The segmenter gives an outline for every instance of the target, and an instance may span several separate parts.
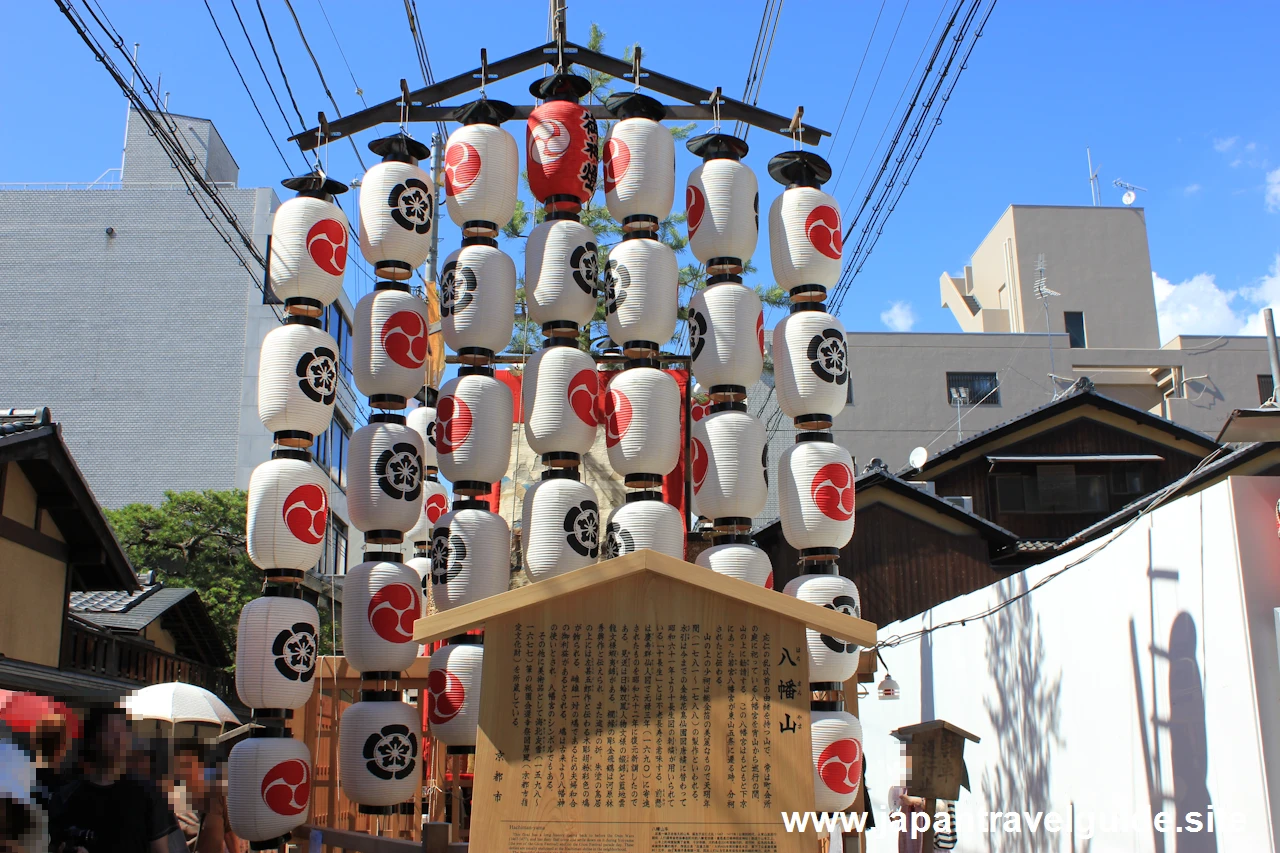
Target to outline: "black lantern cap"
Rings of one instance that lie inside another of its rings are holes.
[[[605,106],[614,116],[620,119],[637,118],[645,118],[660,122],[667,117],[667,109],[662,103],[651,97],[637,92],[629,92],[610,95],[605,100]]]
[[[322,198],[341,194],[349,190],[347,185],[327,177],[318,171],[314,171],[305,175],[282,180],[281,184],[286,188],[296,191],[299,196]]]
[[[788,151],[779,154],[772,158],[768,165],[769,174],[779,183],[789,187],[796,186],[817,188],[830,179],[832,174],[832,168],[826,160],[814,152],[802,151]]]
[[[591,84],[586,78],[572,74],[559,72],[534,82],[529,88],[530,93],[540,99],[548,101],[553,100],[560,100],[577,101],[591,92]]]
[[[692,138],[685,144],[689,151],[705,160],[724,159],[740,160],[748,154],[749,147],[745,140],[736,137],[729,134],[711,133]]]
[[[487,124],[497,126],[506,121],[511,119],[514,114],[515,108],[509,103],[502,101],[483,98],[463,105],[454,110],[449,119],[465,125]]]
[[[430,156],[430,150],[428,146],[402,132],[394,135],[377,139],[368,144],[369,150],[382,158],[383,162],[404,162],[413,164],[426,159]]]

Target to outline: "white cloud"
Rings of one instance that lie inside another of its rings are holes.
[[[1270,212],[1280,211],[1280,168],[1266,174],[1265,179],[1266,180],[1264,198],[1266,209]]]
[[[1262,315],[1262,308],[1271,307],[1274,312],[1280,312],[1280,256],[1278,254],[1267,275],[1261,278],[1254,287],[1241,289],[1241,295],[1257,306],[1258,310],[1248,316],[1239,333],[1249,335],[1265,335],[1265,326]]]
[[[1234,136],[1227,138],[1218,138],[1213,140],[1213,146],[1215,150],[1220,153],[1224,153],[1232,148],[1238,140],[1238,136]]]
[[[1218,286],[1212,273],[1201,273],[1185,281],[1175,284],[1153,272],[1153,281],[1161,342],[1167,342],[1178,335],[1264,335],[1263,308],[1270,307],[1280,313],[1280,255],[1276,255],[1267,275],[1260,278],[1251,286],[1233,290],[1225,290]]]
[[[1202,188],[1197,182],[1184,187],[1184,194],[1189,195],[1187,196],[1198,194]]]
[[[891,330],[897,332],[906,332],[911,330],[917,319],[910,303],[901,301],[895,301],[884,311],[880,315],[881,322]]]

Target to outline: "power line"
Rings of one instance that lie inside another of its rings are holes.
[[[834,152],[836,142],[838,138],[849,106],[871,46],[873,42],[875,33],[877,30],[879,21],[884,10],[887,0],[882,0],[881,4],[874,23],[852,84],[836,128],[830,139],[828,149],[829,154]],[[872,94],[874,96],[874,88]]]
[[[403,0],[409,27],[414,45],[421,73],[426,86],[434,85],[435,81],[420,23],[420,19],[415,0]],[[443,121],[437,120],[437,129],[442,139],[447,139],[449,134]]]
[[[743,102],[755,105],[758,101],[764,75],[777,31],[783,0],[766,0],[751,62],[748,70],[746,83],[744,87]],[[751,127],[740,120],[735,122],[734,135],[739,135],[745,140]]]
[[[342,112],[328,86],[319,63],[307,40],[303,28],[290,0],[283,0],[293,19],[303,45],[312,62],[321,83],[323,89],[339,118],[343,117]],[[348,135],[347,138],[363,171],[367,171],[367,167],[364,163],[353,135]]]
[[[305,129],[306,121],[303,117],[293,93],[285,71],[260,0],[255,0],[269,43],[287,92],[298,119],[301,127]]]
[[[363,91],[356,80],[352,69],[325,9],[322,0],[316,0],[318,5],[345,65],[349,73],[354,89],[355,94],[361,99],[363,105],[367,107]]]
[[[228,0],[236,16],[242,31],[263,77],[291,137],[293,134],[292,125],[279,99],[275,89],[267,73],[241,15],[235,0]],[[305,152],[303,156],[305,161]]]

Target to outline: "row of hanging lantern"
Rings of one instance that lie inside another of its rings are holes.
[[[233,830],[260,850],[284,845],[293,829],[307,821],[313,771],[308,746],[290,737],[286,722],[311,696],[318,654],[319,616],[315,607],[297,597],[304,572],[319,561],[325,542],[329,516],[328,478],[311,460],[310,446],[329,427],[338,390],[340,363],[336,341],[321,328],[320,315],[341,292],[348,248],[348,221],[333,198],[347,187],[317,172],[282,182],[298,194],[280,206],[274,218],[269,267],[271,291],[284,301],[285,323],[264,337],[259,362],[258,413],[276,443],[270,460],[259,465],[251,476],[248,495],[247,552],[264,574],[264,595],[248,603],[240,614],[236,655],[236,693],[260,724],[249,738],[236,745],[229,756],[229,817]]]
[[[790,293],[791,311],[773,331],[776,392],[780,408],[799,430],[795,442],[779,459],[779,507],[784,537],[799,552],[802,573],[786,585],[784,592],[805,601],[853,616],[861,615],[857,586],[838,572],[839,553],[854,533],[855,490],[853,461],[849,451],[834,441],[832,427],[846,403],[849,380],[845,331],[839,320],[825,311],[826,289],[836,283],[841,271],[842,234],[838,202],[819,188],[831,176],[830,164],[812,152],[792,151],[777,155],[769,163],[770,175],[786,188],[771,206],[769,217],[771,260],[776,282]],[[840,811],[852,805],[861,782],[862,734],[859,720],[844,710],[843,685],[857,673],[859,647],[808,629],[810,688],[813,692],[811,730],[817,811]]]

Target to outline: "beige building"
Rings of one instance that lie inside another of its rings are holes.
[[[1270,394],[1270,367],[1263,337],[1181,336],[1160,344],[1144,213],[1141,208],[1028,206],[1009,206],[959,275],[940,276],[941,303],[953,311],[962,333],[853,333],[848,338],[853,400],[835,424],[839,441],[849,447],[861,465],[879,456],[895,471],[904,468],[912,448],[923,445],[933,453],[976,431],[986,429],[1050,401],[1081,377],[1088,377],[1103,394],[1213,436],[1233,409],[1255,407]],[[1048,313],[1035,291],[1041,254],[1048,287],[1059,294],[1048,297]]]

